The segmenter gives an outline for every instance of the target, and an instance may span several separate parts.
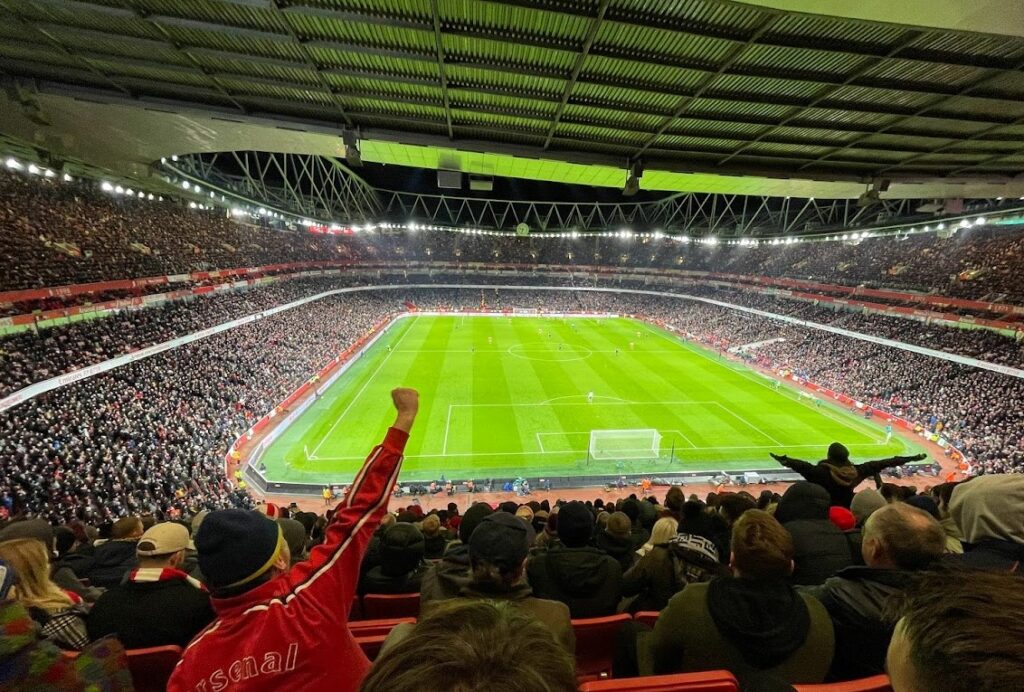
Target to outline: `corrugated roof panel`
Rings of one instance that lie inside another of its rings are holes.
[[[538,78],[529,75],[504,72],[489,71],[461,65],[456,65],[446,69],[446,73],[449,84],[453,86],[480,86],[505,91],[511,95],[520,94],[542,94],[555,98],[560,97],[565,85],[564,80]]]
[[[831,39],[847,42],[857,42],[877,45],[884,52],[885,46],[901,40],[911,29],[891,24],[861,22],[821,15],[805,14],[783,14],[770,32],[769,36],[786,35],[803,39],[808,43],[815,43],[826,50]]]
[[[916,93],[899,91],[894,89],[883,89],[867,87],[849,86],[841,86],[827,96],[829,101],[838,101],[869,104],[873,106],[894,106],[902,108],[916,108],[925,106],[935,98],[929,94]]]
[[[504,65],[523,65],[540,67],[550,70],[570,72],[578,56],[577,51],[567,51],[554,48],[543,49],[523,44],[457,35],[445,34],[441,36],[445,55],[451,55],[462,61],[489,63],[494,62]]]
[[[667,150],[702,151],[727,153],[745,144],[744,140],[737,139],[717,138],[677,135],[661,134],[655,140],[653,146],[660,149]]]
[[[69,29],[48,27],[46,32],[51,34],[59,41],[73,51],[79,48],[85,51],[114,55],[118,55],[145,60],[175,64],[191,64],[186,56],[182,54],[162,38],[152,39],[140,37],[129,37],[110,35],[99,33],[84,33]],[[27,38],[24,30],[18,30],[17,25],[4,24],[14,30],[14,34],[23,40]],[[52,46],[47,42],[36,41],[42,49],[53,50]]]
[[[876,113],[853,112],[843,110],[819,108],[807,108],[803,114],[803,118],[819,121],[825,125],[829,123],[844,123],[869,128],[876,128],[898,120],[899,116]]]
[[[105,13],[101,11],[89,11],[82,5],[63,7],[57,4],[48,4],[44,7],[22,2],[17,4],[17,15],[34,22],[58,24],[90,30],[108,32],[113,34],[149,38],[159,38],[159,32],[143,18]]]
[[[1024,99],[1024,72],[1020,71],[1009,71],[988,78],[983,87],[985,91],[995,90],[996,91],[1004,91],[1012,95],[1011,97]]]
[[[920,164],[943,163],[951,165],[966,165],[977,162],[984,161],[992,156],[984,152],[969,153],[956,153],[945,151],[934,154],[926,154],[915,160],[914,164]]]
[[[169,26],[165,29],[171,38],[177,45],[208,48],[246,54],[297,61],[303,61],[304,57],[301,46],[293,42],[262,38],[245,35],[234,35],[191,27]]]
[[[992,124],[958,119],[951,119],[935,118],[924,116],[917,116],[901,121],[900,126],[904,128],[921,130],[936,134],[943,134],[947,133],[952,136],[963,136],[973,134],[990,128]]]
[[[780,144],[761,141],[753,144],[748,147],[745,152],[751,154],[765,154],[769,155],[795,159],[804,158],[815,158],[829,151],[832,148],[826,146],[800,145]]]
[[[1024,117],[1024,101],[986,99],[966,97],[953,97],[943,102],[940,107],[943,112],[948,112],[979,115],[992,115],[1002,118],[1019,118]]]
[[[590,139],[625,144],[641,144],[649,135],[645,133],[639,133],[621,129],[576,124],[560,122],[555,130],[558,137],[584,140]]]
[[[970,55],[979,55],[996,58],[1015,59],[1024,58],[1024,45],[1018,38],[963,32],[936,31],[928,34],[914,43],[914,48]]]
[[[370,14],[411,16],[425,18],[430,17],[431,13],[430,0],[302,0],[302,5],[332,10]]]
[[[607,49],[623,54],[623,57],[664,56],[696,59],[710,66],[719,63],[736,46],[735,42],[716,38],[699,36],[648,27],[607,22],[601,25],[592,50],[597,54],[601,54],[601,49]]]
[[[604,103],[622,103],[625,108],[631,104],[642,105],[647,110],[663,110],[670,112],[676,107],[681,99],[676,95],[647,91],[627,90],[599,85],[577,83],[573,93],[579,103],[591,98]]]
[[[463,126],[501,128],[536,134],[546,133],[549,123],[548,121],[534,118],[506,116],[493,114],[484,114],[467,110],[452,108],[453,127],[456,121]]]
[[[945,87],[966,85],[973,82],[986,75],[987,71],[977,67],[950,65],[913,60],[890,59],[881,62],[867,71],[866,76],[899,81],[928,82]]]
[[[752,6],[740,3],[726,3],[704,0],[613,0],[610,6],[611,10],[621,10],[660,17],[692,25],[708,24],[718,26],[725,26],[738,31],[750,31],[760,25],[768,15],[764,11]]]
[[[521,132],[513,130],[496,130],[484,128],[479,128],[468,125],[457,125],[453,124],[453,131],[457,137],[476,140],[491,140],[523,145],[539,146],[543,144],[545,137],[541,135]]]
[[[438,9],[443,22],[443,31],[452,26],[473,30],[495,31],[512,35],[523,33],[531,36],[582,42],[591,22],[590,16],[579,16],[558,12],[551,12],[508,4],[502,4],[472,0],[438,0]]]
[[[429,52],[435,50],[435,41],[432,24],[424,23],[421,29],[385,25],[378,23],[351,21],[343,21],[316,16],[290,13],[289,18],[296,31],[305,39],[329,41],[335,40],[367,46],[374,46],[414,52]]]
[[[415,85],[376,79],[371,76],[365,78],[357,77],[347,77],[325,76],[331,86],[340,94],[377,94],[421,102],[425,101],[443,103],[443,97],[440,84],[435,86]]]
[[[443,106],[431,106],[392,102],[379,101],[371,99],[357,98],[353,99],[341,98],[339,100],[347,111],[355,111],[370,115],[378,114],[417,119],[435,122],[445,127],[445,112]]]
[[[599,153],[625,158],[635,153],[635,147],[626,145],[617,145],[612,143],[602,142],[591,144],[569,139],[560,139],[556,137],[552,139],[552,145],[548,148],[548,152],[556,152],[560,150],[570,152]],[[610,177],[618,177],[618,171],[610,174],[590,176],[586,175],[580,176],[583,180],[578,181],[577,184],[610,186],[611,187],[623,187],[625,179],[625,170],[621,174],[621,182],[614,185],[610,185],[598,182],[587,182],[586,178],[595,178],[599,180]]]
[[[868,148],[906,151],[920,149],[930,149],[951,144],[954,140],[945,138],[921,137],[883,133],[876,133],[860,140],[861,148]]]
[[[132,4],[140,9],[147,15],[175,16],[245,28],[282,33],[287,33],[287,26],[277,11],[271,8],[262,8],[222,2],[211,2],[204,0],[133,0]]]
[[[240,58],[231,58],[207,56],[201,54],[196,56],[197,61],[204,67],[213,72],[243,75],[276,80],[280,81],[314,85],[319,83],[317,73],[310,69],[305,69],[297,66],[293,68],[250,61]]]
[[[867,162],[874,161],[879,161],[892,164],[915,155],[914,153],[908,152],[888,150],[876,150],[849,148],[836,153],[827,160],[840,160],[863,161]]]
[[[163,69],[130,65],[115,61],[88,60],[89,64],[95,67],[106,74],[115,75],[124,75],[161,82],[168,82],[178,84],[200,86],[212,86],[211,79],[196,69],[191,70],[167,68]]]
[[[679,134],[684,135],[696,132],[711,133],[744,138],[754,136],[766,127],[765,126],[752,123],[714,121],[690,117],[684,116],[675,120],[666,131],[667,134]]]
[[[657,115],[632,113],[628,111],[572,104],[567,104],[563,113],[563,120],[575,122],[586,122],[637,128],[638,130],[653,131],[660,125],[665,117]]]
[[[81,66],[81,60],[60,51],[52,50],[48,46],[26,42],[14,42],[0,39],[0,59],[4,58],[32,62],[37,62],[42,65],[65,66]]]
[[[776,69],[782,76],[788,71],[805,71],[829,74],[839,79],[855,72],[864,64],[870,61],[870,58],[859,58],[846,53],[823,50],[794,48],[777,46],[753,45],[746,49],[736,62],[737,67],[749,67]]]
[[[508,110],[526,115],[530,115],[550,120],[553,116],[557,108],[557,103],[550,101],[492,94],[469,90],[449,87],[449,96],[452,106],[458,106],[469,109],[476,107]]]
[[[789,127],[784,126],[777,129],[774,134],[775,136],[782,137],[806,140],[809,142],[828,142],[834,145],[844,143],[853,140],[861,136],[859,133],[836,130],[830,130],[823,126],[823,128]]]
[[[689,103],[688,112],[694,113],[729,114],[758,116],[771,119],[780,120],[795,110],[792,106],[755,103],[712,98],[700,98]]]
[[[663,84],[666,90],[692,90],[711,75],[707,72],[653,64],[637,61],[616,59],[590,55],[587,59],[580,77],[585,80],[594,77],[603,77],[628,83],[641,84],[651,89]]]
[[[980,152],[984,152],[990,155],[1003,154],[1009,154],[1024,149],[1024,143],[1019,142],[1001,141],[990,141],[978,139],[974,139],[957,143],[950,147],[949,151],[953,153]]]
[[[327,104],[331,102],[331,97],[328,93],[311,89],[306,89],[278,86],[260,82],[252,82],[244,79],[225,77],[217,77],[217,81],[232,93],[253,95],[300,102]]]
[[[738,75],[721,75],[715,81],[710,90],[714,92],[725,92],[739,94],[753,94],[771,96],[781,96],[803,98],[808,98],[817,94],[823,88],[820,84],[812,82],[803,82],[792,80],[742,76]]]
[[[391,55],[381,55],[370,52],[348,51],[316,45],[306,45],[310,58],[317,64],[325,68],[336,67],[361,71],[410,76],[437,76],[438,70],[434,54],[430,54],[430,60],[418,59],[425,56],[413,53],[408,59]]]

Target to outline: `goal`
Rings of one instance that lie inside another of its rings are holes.
[[[629,429],[625,430],[591,430],[590,435],[589,451],[591,459],[598,460],[620,460],[653,459],[659,458],[660,454],[661,435],[654,429]]]

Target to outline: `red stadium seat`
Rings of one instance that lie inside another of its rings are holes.
[[[581,681],[591,677],[611,674],[613,660],[616,649],[618,632],[621,627],[632,619],[628,613],[605,617],[573,620],[572,624],[576,640],[576,660],[577,676]]]
[[[647,626],[653,628],[660,614],[660,611],[640,611],[634,614],[634,619],[639,623]]]
[[[352,605],[350,609],[349,620],[360,620],[363,618],[361,602],[357,594],[353,599]]]
[[[796,692],[892,692],[891,682],[886,674],[851,681],[834,683],[794,685]]]
[[[397,625],[405,623],[415,623],[415,618],[397,618],[393,619],[364,620],[349,623],[349,628],[353,635],[357,637],[363,636],[386,635]]]
[[[356,636],[355,640],[370,661],[374,661],[381,649],[383,644],[387,637],[386,633],[377,635]]]
[[[183,652],[182,648],[178,646],[162,646],[142,649],[127,650],[129,668],[136,692],[162,692],[166,689],[168,681]]]
[[[381,619],[414,618],[418,617],[420,605],[420,593],[402,594],[390,595],[370,594],[364,595],[362,601],[362,616],[367,619]]]
[[[581,685],[580,692],[739,692],[739,685],[735,677],[727,670],[712,671],[622,679],[613,679],[588,682]]]

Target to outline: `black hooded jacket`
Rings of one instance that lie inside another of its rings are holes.
[[[852,502],[856,487],[864,480],[886,469],[905,464],[909,459],[902,457],[896,457],[857,464],[826,459],[814,464],[797,459],[782,457],[779,462],[796,472],[809,482],[819,485],[827,491],[831,505],[849,508]]]
[[[829,495],[821,486],[806,482],[799,482],[794,484],[784,493],[775,513],[775,518],[788,530],[794,541],[795,553],[795,566],[791,583],[799,585],[818,585],[840,570],[853,564],[850,544],[842,531],[829,520]]]
[[[623,573],[631,568],[637,557],[632,538],[628,536],[624,538],[613,535],[602,529],[597,532],[594,539],[595,545],[598,549],[612,557],[619,563]]]
[[[594,547],[571,548],[559,546],[531,557],[527,564],[527,578],[535,597],[559,601],[569,606],[571,618],[590,618],[615,614],[620,597],[622,569],[616,560]]]

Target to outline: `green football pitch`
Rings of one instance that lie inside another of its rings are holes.
[[[888,443],[883,429],[839,407],[801,397],[794,388],[776,383],[760,374],[648,324],[626,318],[487,316],[475,317],[414,315],[397,321],[314,403],[270,445],[262,457],[268,481],[284,483],[348,483],[393,419],[389,391],[396,386],[410,386],[420,391],[420,413],[407,447],[402,480],[507,478],[521,475],[531,478],[625,474],[669,475],[676,473],[725,470],[731,472],[777,467],[767,454],[774,451],[812,460],[821,459],[829,443],[841,440],[859,460],[922,451],[897,435]],[[594,458],[588,452],[593,430],[657,430],[661,437],[657,458]]]

